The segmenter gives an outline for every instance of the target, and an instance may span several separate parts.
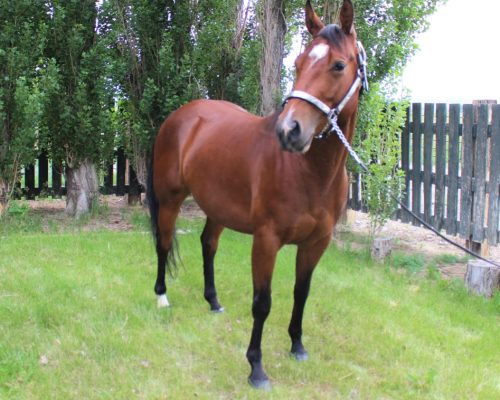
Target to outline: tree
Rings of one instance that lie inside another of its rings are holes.
[[[197,20],[196,37],[193,50],[193,64],[195,68],[197,78],[206,92],[206,96],[213,99],[222,99],[238,103],[241,102],[238,90],[239,83],[241,79],[241,52],[245,30],[249,16],[250,6],[243,0],[208,0],[199,3],[197,11]]]
[[[259,24],[259,31],[262,42],[262,53],[260,65],[261,97],[261,114],[265,115],[271,113],[282,98],[281,87],[285,42],[286,26],[284,4],[284,0],[261,0],[258,5],[257,13]]]
[[[46,53],[47,57],[55,62],[57,68],[54,78],[57,82],[57,89],[47,93],[49,99],[45,109],[44,122],[48,129],[45,133],[43,142],[54,163],[65,166],[66,185],[67,189],[66,212],[71,215],[79,216],[89,211],[98,199],[99,182],[97,172],[99,162],[110,155],[113,147],[113,132],[109,129],[110,113],[112,98],[107,95],[106,63],[103,46],[98,35],[98,8],[95,0],[69,0],[62,2],[54,0],[46,2],[48,9],[49,38]]]
[[[37,140],[41,114],[44,99],[43,88],[46,83],[44,76],[47,65],[43,62],[43,54],[46,43],[47,26],[44,22],[45,16],[44,1],[38,0],[21,0],[13,2],[5,0],[0,0],[0,121],[1,125],[0,138],[0,217],[5,209],[18,181],[19,173],[21,166],[32,162],[37,154]]]
[[[381,82],[386,78],[399,75],[409,59],[417,51],[416,37],[428,28],[428,17],[434,13],[439,5],[445,3],[447,0],[354,0],[355,10],[355,25],[358,38],[363,44],[368,54],[368,64],[369,78],[371,82]],[[325,21],[335,23],[343,0],[318,0],[316,6],[318,14],[322,15]]]
[[[369,172],[363,176],[363,200],[366,205],[371,222],[371,237],[375,236],[393,214],[397,207],[396,201],[404,189],[404,172],[398,168],[401,157],[401,133],[406,119],[407,101],[388,100],[380,88],[379,83],[372,85],[371,89],[361,100],[360,108],[358,116],[358,126],[362,134],[358,142],[357,148],[363,161],[368,168]]]
[[[146,161],[154,138],[163,120],[169,113],[192,97],[191,93],[196,89],[185,54],[191,49],[190,27],[194,18],[189,2],[176,2],[169,0],[146,2],[139,0],[110,0],[103,3],[103,18],[106,29],[103,33],[103,38],[107,46],[107,56],[110,62],[113,84],[113,95],[118,99],[114,115],[114,124],[118,145],[123,146],[132,162],[140,183],[146,185]]]
[[[113,79],[115,83],[115,97],[119,98],[115,121],[119,140],[132,160],[140,183],[145,184],[147,160],[155,137],[161,124],[168,114],[193,98],[206,97],[238,101],[239,59],[248,13],[243,0],[191,0],[183,2],[168,0],[149,2],[138,0],[108,0],[103,3],[103,18],[107,27],[105,37],[113,70]]]

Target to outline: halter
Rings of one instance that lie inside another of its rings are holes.
[[[328,137],[335,131],[341,140],[343,142],[347,142],[337,123],[338,117],[341,112],[360,86],[368,92],[369,88],[367,74],[367,56],[364,48],[361,42],[357,41],[358,54],[357,58],[358,66],[355,79],[347,93],[336,107],[332,108],[328,107],[324,102],[306,92],[297,90],[292,91],[284,100],[283,105],[287,103],[289,99],[295,98],[303,100],[313,105],[325,114],[329,122],[317,137],[319,139],[323,139]]]

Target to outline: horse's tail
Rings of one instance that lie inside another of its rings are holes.
[[[159,202],[154,189],[153,179],[154,163],[154,144],[149,159],[147,173],[147,180],[146,197],[149,209],[150,217],[151,229],[157,253],[159,255],[161,250],[160,249],[161,243],[160,230],[158,224]],[[174,228],[172,239],[172,246],[168,249],[164,249],[166,252],[166,270],[172,276],[177,269],[178,251],[178,244]]]

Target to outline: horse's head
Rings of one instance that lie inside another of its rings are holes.
[[[287,98],[283,109],[277,121],[276,131],[283,149],[288,151],[305,153],[309,148],[315,136],[319,134],[328,122],[327,117],[329,113],[342,111],[339,119],[344,120],[355,113],[358,101],[359,89],[363,80],[361,63],[364,59],[364,52],[358,44],[353,24],[354,16],[353,6],[351,0],[344,0],[340,14],[340,26],[333,24],[325,26],[316,14],[308,0],[305,9],[306,25],[308,30],[313,37],[312,41],[303,53],[299,55],[295,62],[296,70],[296,77],[293,90]]]

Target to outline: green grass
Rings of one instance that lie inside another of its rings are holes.
[[[316,270],[304,320],[304,341],[311,359],[300,364],[290,359],[287,328],[291,310],[295,248],[287,247],[279,254],[273,282],[273,307],[265,327],[263,342],[264,364],[273,384],[272,392],[263,393],[252,390],[246,383],[249,367],[245,358],[251,327],[250,237],[227,231],[223,234],[216,262],[216,278],[221,303],[227,308],[224,314],[211,314],[202,296],[202,277],[199,238],[201,221],[180,221],[180,250],[183,262],[176,279],[168,280],[171,308],[158,310],[152,289],[155,277],[155,258],[150,234],[138,229],[132,232],[70,232],[42,234],[11,231],[0,237],[0,399],[192,399],[496,399],[500,398],[500,295],[491,300],[468,296],[460,282],[431,279],[404,271],[413,261],[403,260],[398,267],[372,265],[367,253],[329,248]],[[146,224],[139,215],[134,215],[135,226],[142,227]]]

